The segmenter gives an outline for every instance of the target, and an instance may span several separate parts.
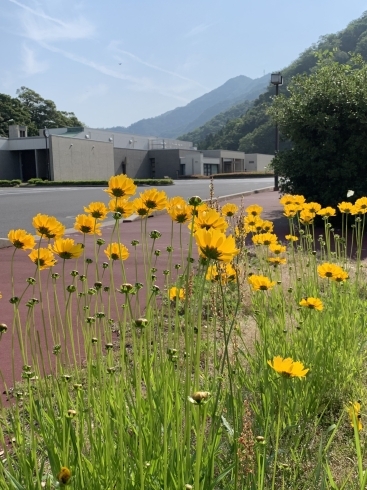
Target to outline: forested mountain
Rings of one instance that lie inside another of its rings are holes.
[[[194,130],[179,137],[178,139],[185,141],[192,141],[200,150],[202,145],[217,133],[230,121],[234,119],[237,119],[244,115],[252,105],[252,101],[246,100],[245,101],[234,105],[225,111],[220,113],[201,126]]]
[[[216,125],[214,119],[210,121],[204,126],[191,133],[195,137],[199,134],[203,134],[203,138],[200,142],[197,138],[196,143],[200,149],[215,149],[219,148],[244,151],[250,153],[274,153],[274,127],[267,113],[267,109],[272,102],[272,98],[275,94],[275,87],[270,85],[265,92],[254,101],[252,107],[239,118],[230,120],[219,131],[215,132]],[[312,73],[316,68],[317,60],[316,53],[320,51],[333,53],[333,59],[343,64],[350,59],[350,53],[354,52],[359,53],[367,60],[367,10],[360,18],[352,22],[343,30],[337,33],[323,36],[320,40],[305,51],[292,63],[281,71],[284,79],[284,84],[280,88],[280,93],[287,94],[287,84],[294,75],[302,73]],[[280,141],[280,149],[290,146],[290,142]],[[206,131],[209,126],[214,127],[212,132]],[[237,111],[236,107],[230,108],[233,112]]]
[[[58,111],[56,105],[53,101],[44,99],[34,91],[26,87],[21,87],[17,92],[17,97],[13,98],[5,94],[0,94],[0,137],[8,137],[8,126],[15,124],[23,124],[28,126],[28,136],[34,136],[39,134],[39,129],[47,128],[68,127],[75,127],[84,125],[77,118],[73,112]]]
[[[261,93],[265,90],[269,82],[269,74],[255,80],[245,76],[241,75],[227,81],[223,85],[192,101],[184,107],[180,107],[156,117],[141,120],[127,127],[119,127],[105,128],[114,131],[119,131],[128,133],[171,138],[174,138],[181,134],[191,131],[202,125],[220,113],[226,110],[236,104],[253,100]]]

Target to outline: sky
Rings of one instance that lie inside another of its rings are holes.
[[[0,29],[1,61],[0,92],[15,97],[17,89],[24,86],[55,102],[59,110],[72,111],[86,126],[99,127],[126,126],[141,119],[155,116],[184,105],[239,75],[257,78],[285,67],[322,36],[342,30],[351,21],[360,17],[367,8],[365,0],[226,0],[51,0],[0,0]]]

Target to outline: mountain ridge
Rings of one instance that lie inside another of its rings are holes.
[[[235,104],[248,100],[252,100],[265,90],[269,82],[269,74],[256,79],[252,79],[244,75],[239,75],[228,80],[219,87],[195,99],[186,105],[171,110],[156,117],[143,119],[136,122],[127,127],[117,126],[109,128],[103,128],[113,131],[159,137],[175,138],[181,134],[191,131],[198,127]]]

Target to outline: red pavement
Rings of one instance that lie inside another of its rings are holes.
[[[19,347],[16,330],[13,324],[14,310],[8,299],[12,298],[11,269],[11,260],[14,247],[0,249],[0,266],[1,276],[0,289],[2,296],[0,303],[0,323],[6,323],[9,329],[0,339],[0,389],[2,393],[5,386],[10,387],[14,385],[14,380],[20,380],[23,361]],[[52,368],[52,347],[58,343],[70,345],[70,337],[61,338],[57,328],[56,316],[51,315],[42,320],[40,304],[34,307],[34,321],[30,321],[28,350],[44,360],[44,373],[49,372]],[[276,234],[282,239],[289,232],[288,221],[282,214],[282,208],[279,202],[279,193],[269,191],[233,198],[228,198],[228,202],[235,202],[238,206],[241,202],[246,206],[256,203],[262,206],[264,210],[261,216],[274,222]],[[130,242],[135,239],[141,241],[141,220],[121,224],[121,242],[129,248],[130,256],[125,265],[127,283],[145,282],[144,266],[142,253],[138,254],[138,266],[136,274],[133,248]],[[157,260],[157,284],[162,288],[164,284],[163,270],[168,268],[168,254],[165,247],[170,246],[172,221],[166,214],[161,214],[147,220],[148,235],[151,230],[159,230],[163,236],[156,241],[155,249],[161,249],[161,254]],[[16,250],[14,266],[14,293],[17,297],[22,295],[27,285],[26,279],[36,275],[35,267],[28,257],[28,252]],[[39,291],[30,286],[25,294],[20,307],[21,323],[24,332],[28,310],[24,303],[33,297],[39,298]],[[78,269],[82,275],[84,264],[80,258],[76,266],[74,260],[65,262],[66,286],[72,283],[71,270]],[[172,264],[181,263],[181,257],[179,250],[179,225],[174,224],[173,244],[174,250]],[[94,259],[94,237],[86,236],[86,257]],[[119,287],[123,281],[118,263],[114,267],[115,287]],[[107,226],[102,228],[103,237],[107,244],[102,249],[109,243],[113,227]],[[49,272],[45,269],[41,274],[42,287],[45,291]],[[61,277],[57,282],[58,299],[64,297]],[[110,286],[108,268],[102,280],[103,286]],[[183,243],[187,246],[188,231],[186,226],[183,226]],[[94,286],[95,277],[88,272],[88,287]],[[77,300],[74,295],[73,315],[78,316]],[[62,261],[53,268],[62,275]],[[53,311],[52,288],[49,286],[51,311]],[[72,235],[78,241],[82,241],[82,236],[76,232]],[[107,260],[101,250],[99,264]],[[77,330],[74,334],[77,341],[81,336],[81,332]],[[144,302],[144,289],[140,303]],[[47,298],[44,291],[43,296],[44,303]],[[144,311],[136,312],[137,317]],[[92,264],[89,271],[94,270]],[[172,274],[174,279],[175,270]],[[51,366],[48,360],[51,359]]]

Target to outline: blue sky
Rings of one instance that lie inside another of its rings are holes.
[[[154,116],[183,105],[224,83],[228,79],[241,74],[254,78],[285,67],[321,36],[341,30],[351,21],[359,17],[367,8],[365,0],[246,0],[103,0],[0,0],[1,69],[0,92],[15,96],[18,88],[25,86],[35,90],[44,98],[54,100],[60,110],[73,111],[82,122],[92,127],[126,126],[140,119]]]

